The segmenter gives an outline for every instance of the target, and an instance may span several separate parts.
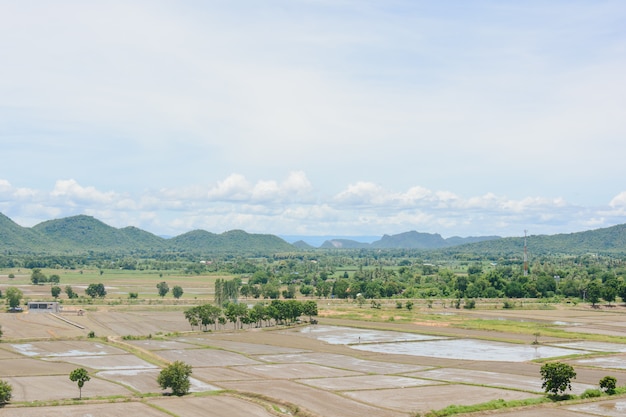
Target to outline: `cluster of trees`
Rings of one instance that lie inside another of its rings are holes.
[[[545,364],[541,367],[540,372],[543,381],[542,386],[547,394],[556,399],[560,399],[569,398],[569,396],[565,395],[566,391],[571,390],[571,381],[576,378],[576,373],[573,367],[568,364],[560,362],[551,362]],[[617,384],[617,379],[612,376],[605,376],[599,382],[599,387],[605,394],[612,395],[616,394]],[[596,397],[601,395],[600,391],[595,389],[591,389],[584,392],[582,398]]]
[[[184,314],[193,329],[199,325],[205,331],[212,325],[216,330],[218,325],[224,326],[227,322],[233,323],[235,329],[241,328],[245,325],[254,325],[262,328],[264,323],[269,327],[272,323],[281,324],[294,322],[303,315],[308,316],[310,322],[318,314],[317,303],[313,300],[302,301],[293,300],[273,300],[268,304],[258,303],[250,308],[244,303],[227,303],[224,308],[209,304],[199,305],[185,310]]]
[[[272,299],[293,299],[300,295],[320,297],[380,299],[385,298],[449,298],[469,300],[479,298],[550,298],[554,296],[576,298],[595,304],[603,300],[609,303],[626,298],[626,259],[614,257],[590,255],[578,256],[545,256],[534,259],[527,274],[523,272],[521,259],[512,256],[500,257],[462,253],[451,254],[405,250],[355,250],[351,251],[316,251],[267,255],[255,258],[247,258],[235,255],[215,255],[210,262],[200,262],[189,253],[161,254],[150,260],[127,255],[118,258],[94,254],[93,259],[87,258],[81,260],[94,263],[100,268],[123,267],[147,270],[177,269],[182,272],[195,273],[219,272],[232,275],[232,279],[218,279],[215,295],[215,303],[221,307],[237,301],[238,297]],[[163,297],[171,292],[176,299],[184,293],[178,285],[170,289],[165,281],[157,285],[158,295]],[[32,282],[51,282],[37,266],[33,271]],[[48,262],[64,262],[63,257],[49,257]],[[64,261],[76,263],[81,258],[73,257]],[[35,264],[37,259],[28,260],[28,264]],[[56,298],[59,289],[51,290]]]
[[[160,372],[157,378],[157,383],[164,389],[171,388],[173,394],[179,396],[187,394],[190,388],[190,376],[192,372],[191,366],[180,361],[176,361],[165,368]],[[79,389],[79,400],[82,399],[82,389],[85,383],[92,379],[85,368],[76,368],[69,374],[69,378],[72,382],[76,382]],[[7,383],[0,380],[0,405],[8,403],[11,397],[12,387]]]
[[[161,281],[156,285],[158,292],[159,296],[163,298],[167,295],[170,290],[169,286],[166,281]],[[172,288],[172,294],[174,298],[178,299],[183,295],[184,291],[182,287],[177,285]]]
[[[60,284],[60,276],[57,274],[52,274],[48,277],[44,274],[40,268],[33,268],[31,274],[31,281],[33,285],[37,285],[47,283],[56,284]]]
[[[93,298],[103,298],[106,296],[107,292],[103,283],[92,283],[88,285],[88,286],[85,290],[86,295],[87,295]]]
[[[215,283],[215,301],[216,305],[220,306],[224,306],[229,303],[236,303],[239,293],[239,288],[241,284],[241,280],[237,278],[231,280],[217,279]]]

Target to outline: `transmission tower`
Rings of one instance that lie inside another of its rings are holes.
[[[527,230],[524,230],[524,246],[523,265],[523,274],[524,276],[528,276],[528,263],[527,244]]]

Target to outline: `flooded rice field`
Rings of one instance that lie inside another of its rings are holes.
[[[325,326],[312,326],[302,330],[302,333],[332,344],[344,344],[353,349],[395,355],[409,355],[462,360],[519,362],[578,354],[585,354],[590,352],[584,348],[567,346],[561,347],[538,345],[527,345],[470,339],[457,339],[406,333]]]

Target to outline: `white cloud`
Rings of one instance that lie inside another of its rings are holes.
[[[626,169],[623,163],[626,103],[624,22],[626,10],[619,2],[538,2],[522,7],[515,2],[467,2],[452,8],[442,3],[420,4],[407,0],[395,2],[295,2],[283,0],[230,2],[148,2],[144,0],[114,1],[102,4],[62,0],[33,9],[25,2],[6,3],[0,16],[0,49],[4,54],[0,72],[0,151],[3,156],[0,210],[28,224],[54,216],[85,212],[103,215],[120,226],[133,223],[171,234],[197,227],[219,230],[238,226],[273,232],[297,230],[361,233],[394,233],[415,228],[445,234],[515,233],[526,228],[535,231],[575,231],[593,224],[609,225],[625,221],[626,199],[622,192]],[[50,192],[50,174],[60,179]]]
[[[283,181],[261,180],[254,184],[241,174],[233,174],[209,187],[195,186],[182,190],[170,189],[131,194],[109,191],[103,192],[92,186],[84,186],[73,180],[58,180],[51,191],[14,188],[7,180],[0,181],[0,192],[5,196],[0,208],[2,212],[17,221],[32,225],[40,221],[83,213],[91,215],[117,227],[133,225],[158,234],[175,235],[195,229],[205,229],[216,233],[238,228],[257,233],[287,234],[382,235],[414,230],[445,235],[516,235],[527,229],[536,234],[571,232],[612,225],[625,221],[624,193],[619,194],[608,205],[594,208],[573,205],[561,198],[532,197],[516,200],[490,193],[465,198],[453,192],[430,190],[419,185],[400,192],[366,181],[348,185],[345,190],[331,197],[318,192],[302,171],[290,173]]]
[[[61,198],[69,204],[74,204],[78,201],[83,201],[87,202],[111,204],[118,200],[120,196],[113,192],[103,192],[99,191],[93,186],[84,187],[79,184],[73,179],[67,180],[59,180],[57,181],[53,190],[50,194],[53,197]]]

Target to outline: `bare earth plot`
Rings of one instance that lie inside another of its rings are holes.
[[[276,414],[271,413],[260,405],[241,399],[223,395],[218,396],[187,398],[153,399],[149,402],[173,413],[183,415],[187,417],[224,416],[233,417],[276,417]]]
[[[68,375],[76,367],[66,363],[60,362],[45,362],[37,359],[20,357],[17,359],[10,359],[0,360],[0,377],[13,376],[26,376],[49,375]]]
[[[425,378],[442,381],[481,385],[500,387],[539,393],[543,393],[542,382],[538,377],[525,376],[495,372],[446,368],[439,369],[422,372],[412,373],[408,375],[420,378]],[[597,386],[572,382],[572,393],[579,395],[588,389],[597,388]]]
[[[149,355],[155,355],[166,361],[181,360],[193,366],[192,391],[207,393],[222,389],[258,394],[274,400],[293,403],[322,417],[406,417],[451,405],[468,405],[499,399],[524,399],[541,395],[540,363],[527,361],[493,361],[491,351],[520,352],[532,343],[533,336],[445,327],[435,329],[414,323],[371,323],[377,329],[366,328],[370,323],[327,319],[319,326],[265,329],[227,330],[186,334],[177,338],[159,338],[163,333],[186,331],[189,326],[180,310],[148,306],[117,311],[111,306],[99,306],[82,316],[65,312],[63,316],[86,328],[81,329],[44,314],[0,314],[5,337],[14,340],[0,345],[0,376],[14,386],[13,402],[69,400],[78,397],[78,388],[68,377],[70,371],[78,366],[89,368],[92,378],[83,389],[83,397],[91,398],[85,404],[50,407],[19,407],[13,403],[0,410],[2,417],[123,416],[133,413],[138,416],[161,417],[168,415],[180,417],[214,415],[265,417],[277,415],[268,403],[220,393],[200,396],[141,398],[137,394],[162,393],[156,381],[160,368],[119,347],[95,339],[73,340],[93,330],[98,335],[153,335],[151,339],[124,341]],[[568,359],[578,373],[573,385],[575,394],[595,386],[604,375],[615,375],[620,385],[626,384],[626,345],[559,339],[541,338],[544,352],[591,353],[596,356]],[[501,317],[524,320],[560,321],[560,326],[573,328],[594,327],[619,333],[623,314],[582,310],[530,311],[483,311],[467,313],[487,318]],[[626,400],[618,399],[572,405],[549,405],[517,410],[493,411],[476,415],[571,417],[624,415]],[[124,403],[100,404],[92,399],[119,395]],[[427,346],[434,346],[435,350],[448,349],[449,357],[433,357]],[[388,352],[376,352],[356,349],[368,345],[389,347]],[[517,340],[522,344],[490,343],[497,340]],[[53,339],[48,341],[14,341],[15,339]],[[465,351],[466,356],[453,355],[456,350]],[[393,346],[404,342],[402,350]],[[407,347],[420,347],[418,353]]]
[[[226,388],[246,392],[250,392],[284,400],[296,404],[321,416],[328,417],[388,417],[407,416],[406,410],[402,412],[366,404],[359,401],[354,401],[327,391],[304,386],[295,382],[284,380],[277,380],[270,383],[260,383],[256,381],[226,382],[220,384]]]
[[[505,401],[538,397],[538,395],[529,394],[524,392],[482,387],[462,385],[446,385],[444,386],[433,386],[399,389],[389,389],[346,392],[344,394],[356,400],[372,404],[385,404],[386,407],[393,408],[399,411],[413,411],[424,412],[444,408],[451,404],[451,398],[455,405],[472,405],[490,401],[496,399],[504,399]]]
[[[350,356],[330,353],[315,353],[288,354],[278,355],[264,355],[257,358],[260,360],[278,363],[310,363],[351,370],[358,372],[382,374],[396,374],[420,371],[429,368],[424,366],[367,360],[356,358]]]
[[[335,377],[359,375],[360,373],[317,365],[302,363],[294,364],[271,364],[248,366],[235,368],[239,371],[247,373],[263,379],[295,379],[307,377],[312,378],[330,378]]]
[[[77,384],[69,379],[68,375],[58,376],[14,377],[3,378],[13,387],[12,402],[29,401],[45,401],[78,398],[79,394]],[[84,397],[100,396],[131,395],[130,391],[123,387],[117,384],[95,378],[91,378],[85,385],[82,391]]]
[[[167,414],[142,403],[137,402],[133,403],[114,403],[96,404],[92,403],[80,405],[76,405],[48,407],[20,408],[4,408],[2,411],[2,417],[94,417],[126,417],[130,416],[153,417],[168,417]]]
[[[363,375],[363,376],[328,378],[298,379],[298,382],[308,385],[332,391],[345,391],[383,389],[400,388],[413,387],[429,385],[438,385],[442,382],[430,381],[421,379],[397,376],[383,375]]]
[[[208,346],[220,348],[224,350],[243,353],[249,355],[277,354],[281,355],[286,354],[303,352],[302,350],[268,344],[239,342],[226,340],[221,340],[215,337],[207,336],[202,337],[185,337],[177,339],[192,344],[203,346]]]
[[[259,362],[240,354],[221,350],[205,348],[200,349],[166,350],[158,351],[158,355],[170,361],[182,361],[194,367],[214,367],[235,366],[259,364]]]

